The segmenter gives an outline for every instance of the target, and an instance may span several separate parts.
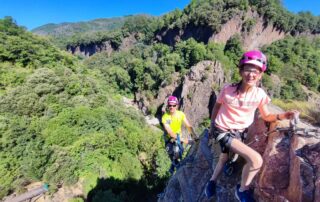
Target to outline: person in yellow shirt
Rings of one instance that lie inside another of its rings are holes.
[[[183,150],[183,143],[188,144],[188,138],[181,138],[181,132],[182,124],[184,124],[188,130],[193,136],[197,140],[198,138],[193,128],[186,117],[186,116],[183,112],[178,110],[179,102],[176,96],[169,96],[167,102],[167,109],[162,118],[162,123],[164,128],[164,132],[165,146],[167,152],[172,163],[169,172],[173,175],[174,169],[179,167],[179,163],[182,157]]]

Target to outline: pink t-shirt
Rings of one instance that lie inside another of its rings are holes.
[[[257,87],[253,87],[253,89],[248,92],[241,95],[236,93],[236,86],[228,84],[229,85],[224,86],[217,98],[217,102],[222,104],[216,117],[215,122],[217,126],[223,129],[234,129],[241,130],[246,128],[250,126],[254,120],[255,109],[259,108],[260,109],[263,105],[268,104],[271,100],[262,88]]]

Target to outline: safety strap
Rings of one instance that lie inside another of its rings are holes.
[[[182,158],[182,155],[184,151],[184,149],[181,143],[180,136],[178,133],[177,136],[176,143],[179,148],[179,157]]]
[[[247,130],[246,128],[243,132],[237,131],[229,131],[221,133],[216,137],[216,142],[218,142],[222,139],[227,135],[229,135],[235,138],[240,139],[242,140],[240,141],[244,141],[245,137],[246,139]]]
[[[218,142],[222,139],[228,134],[230,133],[228,132],[223,132],[225,133],[221,133],[217,136],[216,141],[217,142]]]

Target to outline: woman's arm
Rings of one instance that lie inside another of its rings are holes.
[[[270,113],[269,109],[268,108],[267,103],[260,108],[259,109],[263,120],[267,121],[268,122],[273,122],[278,120],[289,119],[293,119],[294,115],[294,114],[299,113],[297,110],[287,111],[283,113],[275,114]]]

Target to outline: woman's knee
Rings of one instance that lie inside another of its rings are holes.
[[[256,155],[251,156],[250,160],[249,162],[254,169],[259,169],[261,168],[263,163],[263,159],[261,155],[258,153],[254,154]]]
[[[259,157],[258,164],[259,168],[261,168],[263,164],[263,159],[261,155],[259,153]]]
[[[259,168],[262,166],[263,162],[263,160],[261,156],[258,152],[244,144],[244,143],[236,139],[233,139],[231,143],[231,149],[236,153],[237,153],[245,159],[247,163],[248,163],[252,166],[250,167]]]

